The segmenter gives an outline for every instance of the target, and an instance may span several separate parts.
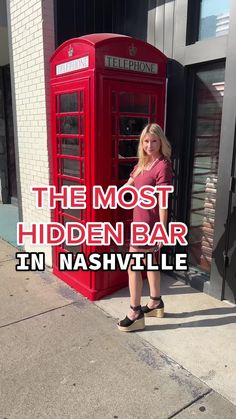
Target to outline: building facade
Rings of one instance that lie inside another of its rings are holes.
[[[9,46],[16,158],[16,177],[18,181],[18,202],[21,219],[28,223],[35,221],[35,204],[30,189],[33,183],[43,186],[50,184],[50,146],[49,59],[55,48],[68,39],[95,32],[120,33],[144,40],[155,46],[169,58],[168,69],[168,87],[166,117],[166,133],[173,146],[173,162],[175,173],[175,193],[172,212],[173,219],[187,223],[189,230],[189,271],[183,277],[195,287],[220,299],[225,299],[235,302],[236,294],[236,231],[235,160],[236,80],[234,74],[236,55],[235,51],[236,3],[228,0],[148,0],[90,0],[56,1],[44,0],[10,0],[7,4]],[[37,209],[37,221],[46,222],[50,220],[50,211]],[[51,266],[51,248],[45,248],[47,264]],[[32,250],[28,243],[27,250]]]

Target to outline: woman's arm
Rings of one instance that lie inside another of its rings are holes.
[[[162,165],[161,169],[158,174],[156,181],[156,185],[172,185],[172,176],[173,178],[171,162],[165,160],[163,162],[162,160]],[[159,217],[160,221],[166,229],[167,228],[168,214],[168,208],[166,209],[162,208],[161,209],[159,205]],[[160,247],[164,246],[161,243],[159,247]]]
[[[124,186],[133,185],[134,183],[134,179],[131,177],[130,177],[127,182],[126,182]]]
[[[160,221],[164,226],[166,230],[167,227],[168,211],[168,209],[164,209],[159,207],[159,215]],[[158,242],[157,244],[159,249],[164,246],[162,242]]]
[[[156,185],[172,185],[172,178],[173,176],[171,162],[165,160],[161,162],[162,166],[161,169],[158,174],[156,182]],[[164,209],[159,207],[159,214],[160,222],[163,223],[164,227],[167,228],[168,214],[168,209]]]
[[[159,214],[160,222],[163,223],[163,224],[166,229],[167,225],[168,213],[168,209],[160,208],[159,206]]]

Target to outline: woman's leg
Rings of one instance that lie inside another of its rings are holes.
[[[149,284],[150,292],[150,296],[155,297],[159,297],[160,295],[160,272],[158,271],[148,271],[147,274],[147,276]],[[158,306],[160,302],[153,300],[150,299],[148,303],[148,307],[151,309],[156,307]]]
[[[130,305],[134,306],[138,306],[141,304],[142,286],[143,282],[141,272],[139,271],[132,271],[131,268],[133,262],[132,260],[128,269],[129,282],[130,300]],[[134,311],[130,308],[128,315],[128,316],[131,320],[135,320],[139,315],[141,313],[138,311]],[[135,249],[131,247],[129,251],[130,252],[137,252],[137,249]]]
[[[150,292],[150,296],[155,297],[160,297],[160,271],[147,271],[147,276],[149,284]],[[150,309],[157,307],[159,305],[160,301],[151,300],[151,298],[147,304]],[[160,252],[154,252],[154,248],[151,250],[153,254],[153,259],[157,261],[157,264],[159,264],[160,260]]]

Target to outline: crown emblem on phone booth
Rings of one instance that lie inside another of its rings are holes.
[[[137,53],[137,49],[134,45],[133,43],[129,48],[129,52],[130,56],[135,56]]]
[[[71,45],[70,44],[68,51],[68,57],[72,57],[73,55],[73,49]]]

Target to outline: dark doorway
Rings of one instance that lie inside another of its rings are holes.
[[[146,41],[147,37],[147,18],[150,5],[148,0],[66,0],[55,0],[55,21],[56,47],[68,39],[81,36],[92,33],[117,33],[134,37]]]
[[[236,303],[236,238],[235,234],[236,230],[236,159],[236,135],[234,141],[234,150],[232,158],[231,181],[231,186],[228,193],[226,190],[225,199],[229,202],[227,220],[224,223],[224,231],[219,240],[214,250],[213,255],[218,273],[219,273],[223,281],[222,282],[221,299],[229,300],[233,303]],[[228,164],[231,164],[230,159]]]
[[[13,126],[12,102],[11,93],[10,70],[10,65],[7,65],[0,68],[0,79],[1,101],[0,108],[1,116],[0,114],[1,122],[0,155],[0,165],[1,187],[2,203],[11,203],[12,198],[17,198],[16,170],[15,161],[14,133]]]

